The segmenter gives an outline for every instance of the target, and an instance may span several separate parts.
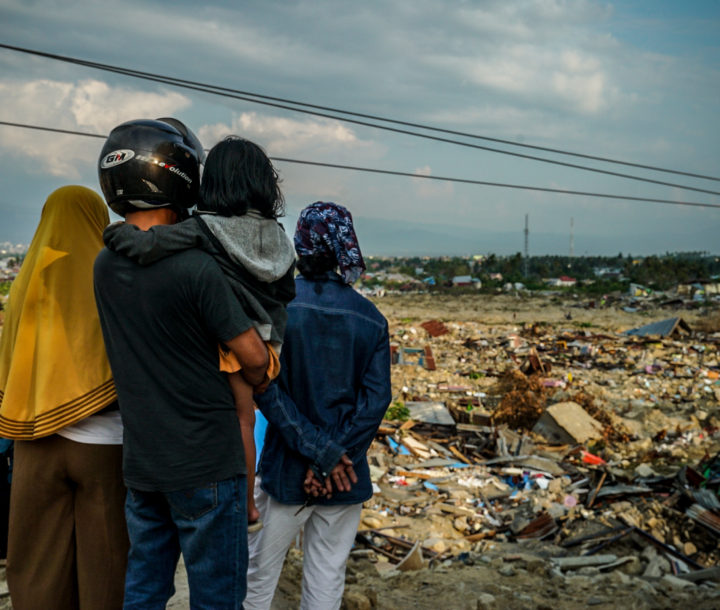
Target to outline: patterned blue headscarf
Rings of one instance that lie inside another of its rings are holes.
[[[301,213],[298,221],[294,238],[295,248],[298,256],[318,255],[331,257],[337,260],[343,280],[348,284],[354,283],[360,276],[366,268],[354,229],[351,213],[344,207],[331,202],[316,202],[306,207]]]

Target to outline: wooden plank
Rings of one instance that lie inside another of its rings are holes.
[[[423,459],[426,459],[432,456],[430,450],[423,444],[411,436],[407,436],[401,439],[402,444],[414,455]]]
[[[471,461],[460,452],[457,448],[450,444],[449,448],[452,453],[459,459],[463,462],[469,465],[473,465],[473,462]]]
[[[468,542],[476,542],[487,538],[491,538],[496,536],[498,532],[496,529],[469,535],[464,537],[464,540]]]
[[[477,515],[476,511],[466,507],[462,506],[458,506],[441,502],[435,504],[435,507],[446,513],[453,514],[459,516],[475,517]]]
[[[438,478],[438,474],[416,472],[404,470],[395,470],[394,473],[395,476],[404,476],[408,478],[415,478],[419,479],[428,480]]]

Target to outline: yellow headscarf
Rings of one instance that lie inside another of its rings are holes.
[[[93,291],[93,266],[95,258],[102,247],[102,231],[109,222],[107,208],[98,194],[82,186],[67,186],[54,191],[48,198],[42,211],[40,222],[19,273],[11,286],[0,343],[0,437],[29,440],[49,435],[64,427],[77,422],[108,405],[117,398],[106,354]]]

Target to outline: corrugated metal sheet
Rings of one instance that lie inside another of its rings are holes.
[[[644,336],[658,335],[659,336],[670,336],[676,333],[689,333],[691,329],[683,319],[678,317],[674,317],[629,330],[624,333],[625,335]]]
[[[713,511],[705,509],[698,504],[694,504],[686,510],[686,514],[690,517],[712,530],[717,534],[720,534],[720,515]]]

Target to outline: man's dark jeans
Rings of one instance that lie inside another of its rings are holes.
[[[124,609],[129,610],[163,610],[174,592],[174,574],[181,551],[184,557],[190,591],[190,607],[194,610],[236,610],[241,608],[246,592],[246,576],[248,559],[247,536],[246,477],[242,475],[196,488],[172,492],[146,492],[129,489],[126,501],[126,517],[131,544],[126,575]]]

